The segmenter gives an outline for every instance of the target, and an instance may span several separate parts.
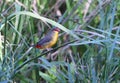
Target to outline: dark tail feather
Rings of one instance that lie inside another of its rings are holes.
[[[31,47],[35,47],[35,45],[28,44],[30,48]]]

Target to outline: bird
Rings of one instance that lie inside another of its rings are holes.
[[[46,49],[50,48],[54,45],[55,45],[58,39],[59,34],[60,30],[60,29],[56,27],[54,28],[53,28],[46,34],[44,38],[41,39],[34,45],[31,46],[39,49]]]

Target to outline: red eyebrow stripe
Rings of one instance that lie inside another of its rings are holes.
[[[60,29],[56,28],[53,30],[56,31],[60,32]]]

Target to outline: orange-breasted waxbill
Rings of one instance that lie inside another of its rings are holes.
[[[41,49],[46,49],[52,47],[55,43],[56,45],[56,43],[58,39],[58,37],[60,30],[59,28],[52,28],[46,35],[45,37],[41,39],[34,45],[32,45],[33,47]]]

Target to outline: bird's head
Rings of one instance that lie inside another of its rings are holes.
[[[60,32],[60,29],[56,27],[57,28],[53,28],[53,32],[54,31]]]

